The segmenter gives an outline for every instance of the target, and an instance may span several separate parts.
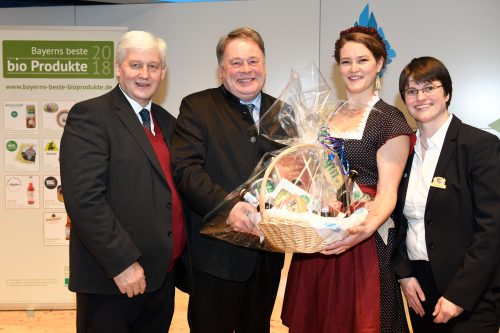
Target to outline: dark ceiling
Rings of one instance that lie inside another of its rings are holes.
[[[28,7],[51,6],[72,6],[95,5],[124,4],[130,4],[168,2],[178,2],[180,1],[156,0],[30,0],[32,1],[24,0],[0,0],[0,8],[21,7]]]
[[[111,4],[106,2],[98,1],[72,0],[38,0],[34,1],[14,0],[8,1],[10,0],[4,0],[0,2],[0,8],[19,7],[29,7],[48,6],[52,6],[75,5],[90,5],[107,4]]]

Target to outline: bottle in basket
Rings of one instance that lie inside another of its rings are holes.
[[[341,208],[342,207],[347,211],[344,213],[350,213],[351,197],[353,190],[354,183],[358,176],[358,172],[354,170],[350,170],[343,184],[339,189],[337,193],[337,200],[342,204]]]
[[[243,188],[240,192],[240,199],[243,201],[247,202],[253,206],[258,209],[259,203],[257,198],[245,188]]]

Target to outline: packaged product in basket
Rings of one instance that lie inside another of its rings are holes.
[[[261,118],[256,125],[259,135],[267,142],[274,142],[286,148],[266,153],[246,182],[230,193],[226,197],[212,212],[205,217],[200,233],[238,245],[271,251],[312,253],[321,251],[326,245],[344,238],[348,235],[349,229],[362,223],[366,218],[372,197],[363,193],[356,182],[357,172],[350,169],[346,144],[349,139],[330,127],[332,116],[340,110],[353,109],[362,112],[373,112],[373,107],[362,105],[354,105],[337,99],[333,90],[328,87],[316,67],[312,65],[303,71],[292,70],[289,82],[274,104]],[[237,232],[225,222],[237,201],[245,201],[255,207],[255,212],[248,215],[255,228],[252,234]]]

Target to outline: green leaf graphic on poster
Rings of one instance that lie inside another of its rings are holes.
[[[493,129],[497,131],[498,132],[500,132],[500,119],[497,120],[489,124],[488,126]]]

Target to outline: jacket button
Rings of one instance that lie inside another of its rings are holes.
[[[250,142],[255,143],[256,142],[256,138],[257,137],[253,136],[250,138]]]
[[[430,243],[428,247],[430,247],[428,248],[432,250],[436,248],[435,247],[434,243]]]
[[[166,205],[166,206],[168,209],[172,208],[172,203],[170,202],[169,201]]]
[[[168,231],[167,236],[170,238],[172,235],[172,231]]]

